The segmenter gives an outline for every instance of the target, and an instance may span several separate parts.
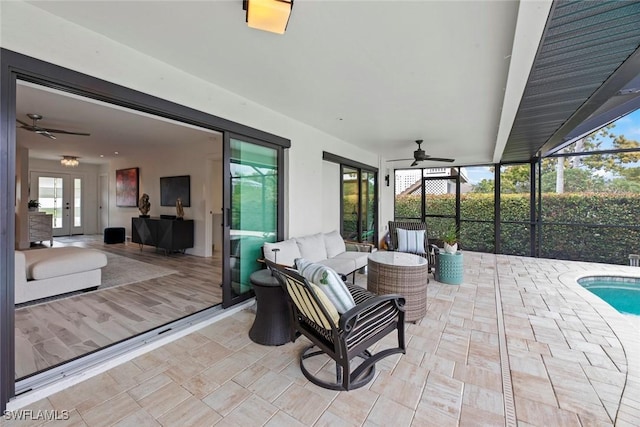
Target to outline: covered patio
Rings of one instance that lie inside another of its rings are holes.
[[[139,112],[222,133],[224,162],[218,188],[231,189],[231,139],[244,134],[263,148],[280,141],[277,163],[277,226],[268,232],[281,239],[338,229],[345,236],[344,213],[355,225],[355,235],[378,245],[389,220],[399,220],[391,178],[399,168],[426,169],[449,163],[454,168],[495,168],[490,218],[463,217],[459,205],[451,216],[457,224],[481,224],[482,247],[465,243],[465,281],[457,287],[430,281],[426,318],[407,326],[408,353],[378,364],[378,376],[367,388],[346,393],[326,391],[306,382],[296,361],[304,339],[275,348],[254,344],[247,335],[255,314],[248,308],[186,333],[162,337],[166,331],[154,330],[165,345],[110,362],[109,369],[90,366],[75,385],[54,392],[17,390],[13,369],[15,358],[12,249],[17,190],[27,200],[28,160],[76,153],[86,162],[90,154],[51,143],[31,150],[17,145],[17,127],[5,126],[0,134],[0,162],[5,173],[0,179],[0,229],[10,233],[0,241],[0,327],[0,405],[7,405],[6,425],[45,425],[52,415],[65,425],[578,425],[640,425],[638,320],[618,313],[576,283],[577,276],[593,273],[637,274],[640,270],[627,266],[521,257],[516,255],[560,257],[544,250],[543,226],[560,227],[577,240],[574,225],[593,235],[612,237],[607,226],[622,230],[631,243],[617,244],[624,252],[638,252],[636,214],[629,209],[620,209],[632,222],[610,224],[594,217],[589,224],[547,221],[542,215],[542,157],[564,160],[570,153],[561,152],[593,131],[640,108],[640,2],[460,1],[298,2],[284,38],[247,29],[241,2],[119,2],[2,2],[3,105],[0,114],[3,123],[16,123],[18,84],[30,83],[131,108]],[[528,167],[526,215],[510,218],[501,211],[504,177],[500,171],[516,165]],[[344,209],[344,176],[350,169],[370,190],[371,197],[358,197],[357,209]],[[82,109],[42,111],[43,102],[36,102],[38,113],[83,127]],[[231,295],[230,252],[223,248],[223,291]],[[640,152],[636,147],[595,151],[595,155]],[[582,252],[604,254],[611,246],[603,244]],[[111,178],[119,166],[115,162],[103,164]],[[231,212],[231,198],[224,197],[221,210]],[[424,137],[424,153],[413,151]],[[214,211],[203,205],[200,213],[207,217]],[[428,211],[410,218],[425,221]],[[501,242],[518,244],[517,252]],[[580,221],[589,216],[576,208]],[[231,231],[223,232],[228,247]],[[66,370],[62,382],[72,383]],[[16,185],[16,171],[24,178]]]
[[[354,425],[441,425],[604,425],[631,426],[640,425],[640,349],[639,318],[623,315],[576,283],[576,278],[590,274],[633,275],[639,271],[635,267],[465,252],[465,281],[459,286],[442,284],[432,280],[428,287],[428,315],[417,324],[407,324],[408,354],[387,359],[377,365],[378,375],[366,388],[348,392],[327,391],[308,382],[300,372],[297,357],[306,340],[271,348],[253,343],[247,333],[255,317],[251,309],[246,309],[87,380],[20,409],[35,412],[45,410],[70,411],[65,425],[289,425]],[[5,421],[5,425],[24,425],[16,421]],[[358,275],[359,283],[366,283],[366,276]],[[17,407],[20,398],[7,408]]]

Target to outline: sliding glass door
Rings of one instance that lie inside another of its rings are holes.
[[[161,261],[149,268],[152,278],[141,280],[141,263],[123,269],[121,260],[112,262],[116,254],[110,253],[106,269],[111,267],[115,280],[108,288],[17,308],[14,303],[15,276],[14,255],[16,223],[23,224],[26,214],[15,220],[16,202],[26,203],[26,198],[42,200],[44,209],[57,211],[57,223],[63,224],[67,215],[70,234],[87,224],[87,232],[97,218],[82,218],[82,210],[99,201],[104,210],[108,204],[108,194],[98,200],[93,193],[97,186],[91,175],[72,175],[71,181],[49,174],[40,174],[53,179],[39,188],[38,177],[34,177],[19,151],[17,137],[25,135],[14,126],[0,126],[0,170],[0,226],[6,238],[0,239],[0,321],[0,411],[4,410],[12,397],[75,375],[83,375],[82,370],[110,360],[117,354],[137,349],[141,346],[218,312],[217,308],[208,309],[220,299],[218,266],[206,260],[196,266],[183,262],[184,256],[166,256],[151,250],[140,255],[136,249],[132,255],[152,258],[156,254]],[[213,215],[215,211],[202,200],[211,196],[208,185],[224,186],[225,202],[222,206],[228,214],[224,269],[226,306],[232,305],[229,261],[232,208],[231,176],[240,183],[234,193],[234,235],[248,234],[265,239],[281,239],[283,227],[282,202],[270,211],[278,217],[274,226],[266,214],[262,225],[252,225],[243,206],[255,199],[248,189],[252,187],[246,167],[251,163],[257,169],[250,173],[263,176],[266,190],[275,170],[277,192],[275,196],[266,191],[252,194],[264,194],[266,202],[282,196],[283,151],[291,145],[288,139],[219,117],[7,50],[1,49],[0,85],[2,92],[1,123],[14,124],[20,101],[18,86],[43,85],[49,94],[60,88],[67,94],[92,98],[91,104],[100,100],[117,105],[119,110],[129,108],[168,119],[224,134],[224,161],[212,181],[200,182],[192,195],[202,202],[191,207],[190,215],[201,209],[204,214]],[[206,161],[219,158],[219,151],[202,154],[193,152],[190,147],[182,146],[179,153],[192,152],[197,158],[186,166],[197,176]],[[129,286],[137,284],[147,299],[155,292],[166,292],[157,299],[167,309],[160,310],[157,304],[145,304],[132,297]],[[242,288],[248,272],[257,265],[242,255],[237,289],[240,297],[247,294]],[[118,226],[127,223],[115,220],[114,215],[101,217],[100,230],[111,221]],[[229,132],[250,135],[255,141],[235,137],[233,155]],[[260,251],[253,245],[245,245],[243,240],[236,250],[252,249],[251,258]],[[191,285],[202,293],[174,291],[173,285],[185,290],[185,285]],[[266,153],[255,153],[248,149],[252,145],[269,148]],[[159,312],[186,317],[177,320],[158,317]],[[101,182],[101,188],[109,188],[110,171]],[[176,144],[182,144],[194,138],[172,137]],[[159,158],[175,160],[172,156],[157,154]],[[158,182],[147,175],[146,183]],[[160,164],[156,170],[169,173]],[[161,265],[165,275],[157,277]],[[108,276],[103,268],[102,281]],[[235,164],[232,175],[231,158]],[[64,193],[72,189],[68,198]],[[53,196],[45,193],[55,191]]]
[[[259,261],[262,257],[262,247],[265,242],[276,242],[279,237],[279,196],[281,192],[281,149],[258,141],[250,141],[246,138],[227,136],[225,141],[228,145],[226,166],[228,170],[225,186],[225,218],[224,223],[225,243],[227,256],[224,268],[223,306],[227,306],[252,296],[250,278],[252,273],[264,267]]]
[[[342,207],[341,205],[342,218],[341,231],[344,238],[351,241],[376,243],[377,215],[377,207],[376,172],[360,168],[343,165],[341,174],[342,178]]]

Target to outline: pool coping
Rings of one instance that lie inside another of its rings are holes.
[[[566,272],[560,273],[557,279],[566,287],[572,290],[592,306],[608,325],[619,341],[625,354],[627,365],[626,380],[621,397],[620,402],[614,423],[617,423],[622,411],[626,414],[636,413],[638,404],[637,398],[640,394],[640,363],[636,362],[640,359],[640,335],[630,317],[636,317],[631,315],[623,315],[606,302],[579,284],[577,280],[591,276],[613,276],[629,278],[640,278],[640,268],[637,274],[617,270],[613,273],[608,267],[603,269]]]

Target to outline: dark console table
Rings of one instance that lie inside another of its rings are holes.
[[[140,244],[140,250],[145,245],[155,246],[157,248],[162,249],[167,253],[176,251],[180,251],[184,252],[187,248],[192,248],[194,244],[194,220],[180,220],[156,218],[139,218],[134,217],[132,220],[132,242]]]

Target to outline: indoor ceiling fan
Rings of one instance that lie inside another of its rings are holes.
[[[88,133],[67,131],[58,129],[48,128],[41,127],[37,124],[39,120],[43,119],[42,115],[32,113],[28,113],[27,116],[32,119],[33,123],[29,124],[17,119],[15,120],[21,125],[20,128],[36,133],[48,138],[53,139],[58,139],[52,134],[66,134],[71,135],[90,136],[90,134]]]
[[[425,151],[421,149],[421,145],[423,142],[423,140],[416,140],[417,146],[418,144],[418,149],[414,151],[413,155],[414,155],[413,159],[394,159],[388,161],[394,161],[413,160],[413,163],[409,166],[416,166],[419,162],[429,160],[429,161],[448,162],[454,162],[456,159],[444,158],[438,158],[428,155]]]

